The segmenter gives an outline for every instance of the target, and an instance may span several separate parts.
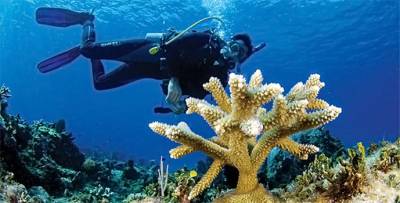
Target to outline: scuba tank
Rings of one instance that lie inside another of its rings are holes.
[[[145,39],[156,43],[158,42],[160,43],[164,40],[165,34],[166,33],[148,33],[145,35]]]
[[[161,47],[169,44],[183,36],[186,33],[190,30],[198,25],[203,23],[209,20],[217,20],[221,22],[223,25],[223,20],[218,17],[214,16],[210,16],[212,17],[207,17],[200,20],[194,23],[188,27],[184,30],[180,32],[178,32],[174,31],[174,35],[172,35],[172,38],[173,39],[167,39],[158,45],[153,47],[148,50],[151,55],[155,55],[156,54],[160,51]],[[155,36],[159,36],[158,33],[147,33],[150,34],[149,37]],[[171,37],[167,37],[170,38],[171,38]]]
[[[148,50],[149,54],[154,56],[155,55],[159,53],[161,53],[160,62],[160,70],[164,70],[167,69],[167,63],[165,55],[165,50],[159,48],[164,46],[168,40],[178,35],[178,32],[173,29],[170,28],[166,33],[148,33],[145,35],[145,39],[150,41],[155,44],[157,44],[157,46],[153,47]]]
[[[145,39],[157,44],[158,44],[157,48],[158,47],[162,45],[165,44],[166,38],[166,33],[148,33],[145,35]],[[160,50],[152,48],[148,50],[151,55],[155,55]]]

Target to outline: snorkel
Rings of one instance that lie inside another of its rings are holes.
[[[249,56],[259,51],[265,47],[266,47],[266,43],[264,42],[263,42],[259,44],[255,47],[253,49],[250,55]],[[237,73],[241,73],[241,64],[243,63],[237,63],[235,64],[235,68],[237,72]]]

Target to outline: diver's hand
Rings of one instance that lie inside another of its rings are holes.
[[[186,106],[184,101],[178,101],[178,102],[174,104],[170,104],[170,109],[176,114],[181,114],[185,112],[186,110]]]
[[[179,84],[179,80],[176,78],[174,77],[169,80],[168,89],[168,93],[166,97],[166,102],[171,105],[176,105],[179,101],[180,98],[182,94],[182,92],[181,88]]]

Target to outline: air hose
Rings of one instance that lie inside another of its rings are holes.
[[[174,41],[178,39],[182,36],[187,32],[195,27],[200,24],[206,22],[204,21],[212,20],[212,19],[220,21],[223,25],[224,24],[223,20],[220,18],[215,16],[211,16],[199,20],[194,23],[188,27],[184,30],[182,31],[177,35],[171,39],[167,41],[164,45],[168,45]],[[154,55],[158,53],[160,49],[160,46],[156,46],[149,49],[149,53],[152,55]]]

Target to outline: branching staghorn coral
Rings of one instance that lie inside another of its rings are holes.
[[[149,125],[152,130],[182,145],[171,150],[169,155],[173,158],[178,158],[196,151],[202,151],[214,159],[209,169],[189,194],[189,199],[193,199],[208,187],[221,171],[224,165],[231,165],[239,170],[237,189],[215,200],[215,202],[269,202],[273,201],[272,197],[268,194],[262,185],[258,183],[257,172],[270,152],[275,147],[279,147],[288,151],[303,159],[307,159],[309,154],[317,152],[318,148],[312,145],[301,144],[292,140],[288,137],[297,132],[317,127],[326,124],[337,117],[341,113],[341,109],[330,105],[326,102],[317,98],[319,91],[324,85],[319,79],[319,75],[315,74],[311,75],[305,84],[297,83],[285,97],[283,93],[283,88],[278,84],[262,84],[263,80],[261,71],[257,70],[251,77],[248,85],[242,75],[230,74],[229,81],[230,97],[225,91],[220,81],[216,78],[210,78],[209,82],[204,84],[204,88],[212,94],[218,106],[213,105],[204,100],[189,98],[186,101],[188,107],[187,114],[196,113],[203,117],[216,133],[214,137],[206,139],[192,132],[188,125],[182,122],[177,125],[171,125],[155,122]],[[273,107],[269,112],[261,106],[273,100]]]

